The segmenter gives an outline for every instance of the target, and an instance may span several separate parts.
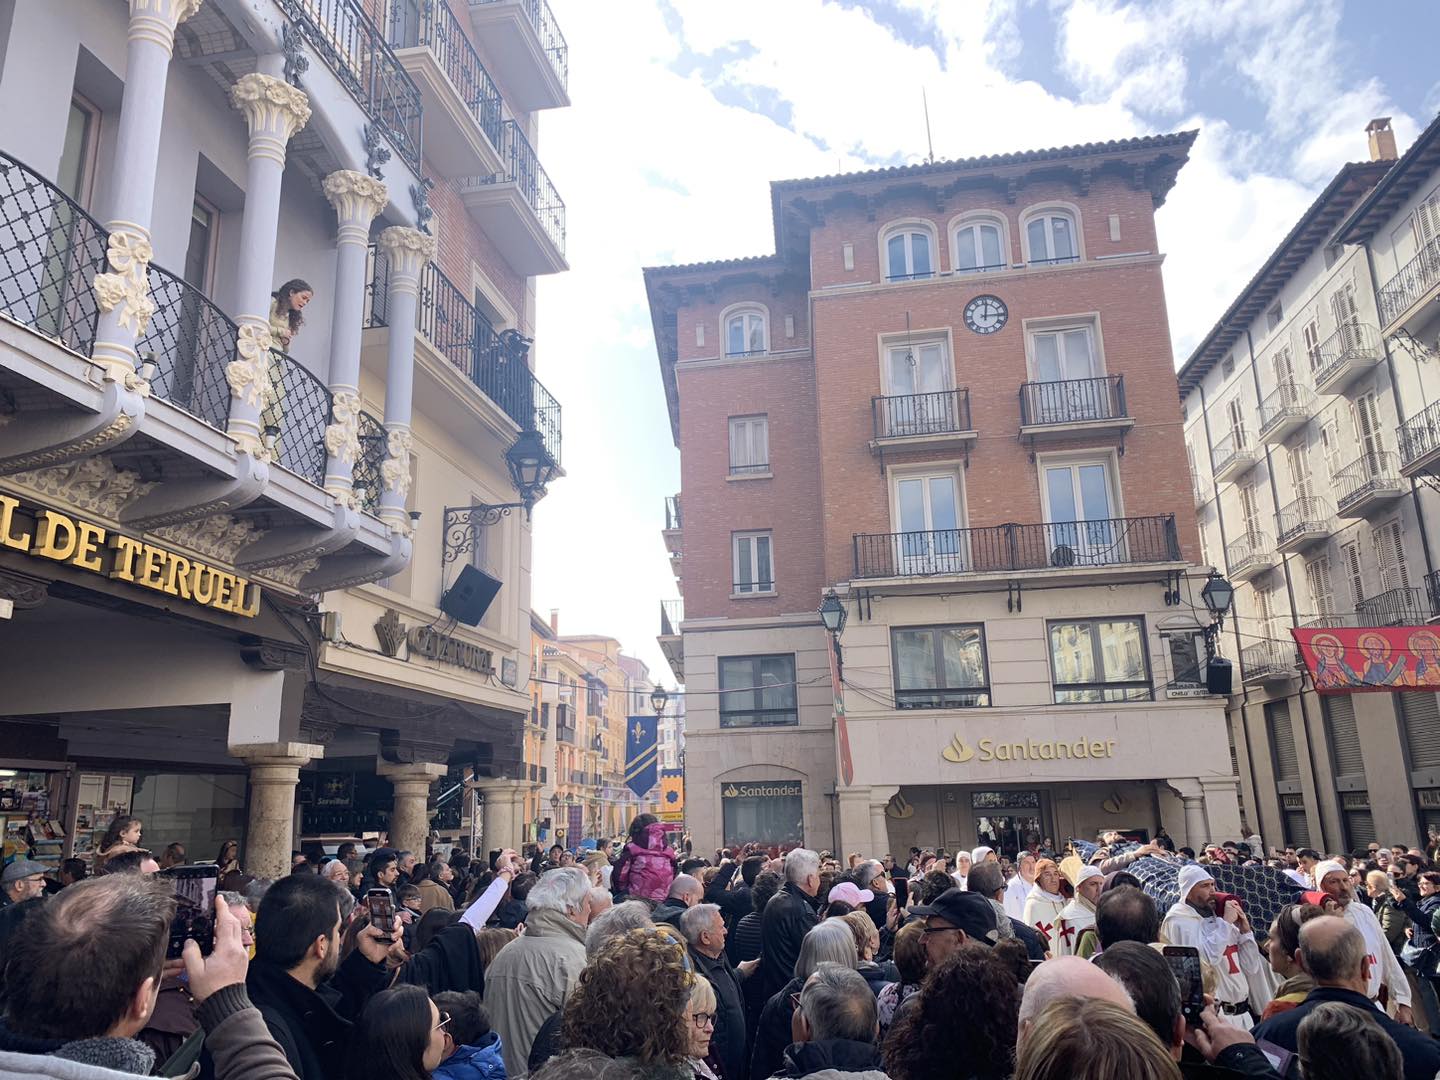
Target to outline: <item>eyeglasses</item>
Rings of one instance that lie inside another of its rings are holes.
[[[937,926],[933,927],[928,925],[922,928],[922,935],[928,935],[946,932],[956,932],[962,928],[949,926],[941,927]]]
[[[692,1021],[697,1029],[713,1028],[715,1023],[715,1013],[695,1013],[692,1017]]]
[[[442,1011],[440,1013],[441,1021],[431,1030],[436,1031],[445,1032],[452,1019],[450,1014]]]

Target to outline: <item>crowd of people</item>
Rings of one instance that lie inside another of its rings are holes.
[[[161,867],[187,865],[184,847],[172,844],[157,857],[141,846],[141,822],[117,821],[92,866],[73,859],[53,881],[38,864],[16,857],[0,876],[0,1077],[109,1080],[138,1075],[248,1080],[473,1080],[600,1078],[929,1080],[942,1077],[1115,1080],[1385,1077],[1433,1080],[1440,1072],[1435,986],[1440,880],[1427,851],[1378,847],[1329,858],[1307,849],[1265,852],[1256,837],[1191,853],[1160,838],[1142,846],[1111,835],[1057,852],[1036,836],[1021,852],[913,850],[903,859],[743,846],[704,857],[669,847],[655,818],[643,814],[609,851],[455,852],[442,859],[386,848],[296,852],[291,874],[273,882],[244,874],[233,842],[217,853],[213,946],[186,941],[182,956],[166,958],[176,900]],[[1290,895],[1264,919],[1260,897],[1223,891],[1224,867],[1273,871]],[[1157,866],[1171,870],[1165,902],[1157,900]]]

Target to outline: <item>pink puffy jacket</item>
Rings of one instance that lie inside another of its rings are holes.
[[[633,897],[650,899],[657,902],[664,900],[675,875],[676,853],[665,845],[663,824],[653,823],[646,828],[646,848],[631,842],[625,845],[616,874],[619,893]]]

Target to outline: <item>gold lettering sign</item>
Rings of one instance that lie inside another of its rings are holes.
[[[979,740],[973,748],[956,735],[941,751],[942,759],[952,763],[961,764],[978,759],[981,763],[1023,761],[1038,761],[1109,758],[1113,756],[1117,740],[1100,740],[1081,737],[1074,740],[999,742],[987,737]]]
[[[412,629],[407,639],[411,652],[431,659],[487,675],[494,675],[493,656],[490,650],[481,647],[438,632],[428,626],[420,626]]]
[[[259,613],[261,587],[235,574],[121,534],[109,532],[105,527],[46,508],[35,513],[33,529],[25,529],[18,499],[0,493],[0,546],[179,598],[194,604],[251,619]]]

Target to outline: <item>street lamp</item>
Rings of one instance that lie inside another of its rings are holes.
[[[514,444],[506,451],[505,458],[513,485],[520,496],[521,503],[527,510],[546,493],[546,487],[558,471],[558,464],[545,445],[543,437],[537,429],[530,427],[520,433]]]
[[[1204,640],[1208,660],[1214,660],[1216,640],[1223,627],[1223,618],[1230,608],[1234,594],[1234,586],[1217,572],[1213,568],[1201,592],[1201,596],[1212,616],[1213,622],[1204,629]]]
[[[651,705],[657,716],[663,714],[668,702],[668,694],[662,686],[656,686],[653,690],[650,699]]]
[[[819,615],[826,629],[833,635],[837,637],[843,632],[847,619],[848,613],[845,605],[832,588],[825,596],[819,609]]]

